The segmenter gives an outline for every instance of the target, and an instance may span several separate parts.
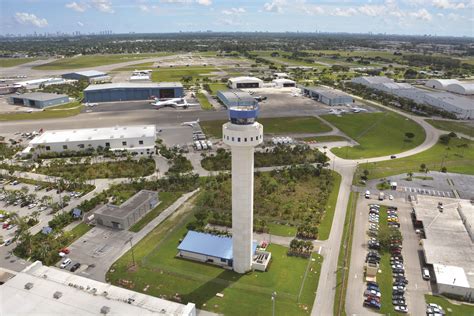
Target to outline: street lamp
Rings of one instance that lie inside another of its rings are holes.
[[[133,239],[132,235],[125,243],[125,244],[129,242],[130,244],[131,249],[132,261],[134,267],[135,265],[134,250],[133,251],[132,237]]]
[[[275,316],[275,302],[277,293],[275,292],[276,291],[272,292],[272,316]]]

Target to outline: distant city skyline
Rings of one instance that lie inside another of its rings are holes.
[[[159,33],[204,31],[241,32],[266,31],[273,32],[315,32],[384,33],[392,34],[454,36],[474,36],[474,0],[372,0],[367,1],[355,0],[324,0],[320,1],[300,0],[246,0],[238,1],[216,0],[63,0],[2,0],[0,6],[0,34],[52,34],[58,32],[72,34],[78,32],[82,34],[110,32],[117,33]]]

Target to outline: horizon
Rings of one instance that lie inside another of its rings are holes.
[[[236,4],[229,1],[195,0],[82,0],[70,1],[4,0],[1,5],[2,9],[0,15],[2,19],[0,35],[7,36],[21,36],[39,34],[98,34],[107,32],[111,34],[152,34],[203,33],[210,31],[217,33],[322,33],[373,34],[412,36],[460,37],[474,37],[474,0],[419,0],[415,1],[401,0],[377,0],[321,1],[299,0],[295,1],[279,0],[240,1]]]

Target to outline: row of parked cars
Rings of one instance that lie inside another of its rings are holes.
[[[426,307],[426,315],[429,316],[442,316],[446,315],[446,313],[440,305],[433,303],[429,303]]]
[[[380,244],[377,238],[379,229],[379,212],[380,206],[372,204],[369,207],[369,228],[368,233],[370,238],[368,242],[368,252],[366,258],[366,263],[371,266],[378,267],[381,257],[378,251],[380,248]],[[364,300],[363,305],[364,307],[373,308],[379,310],[381,307],[381,292],[378,283],[373,281],[368,281],[366,285],[366,289],[364,292]]]

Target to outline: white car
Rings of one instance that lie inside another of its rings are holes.
[[[28,209],[32,209],[32,208],[36,207],[37,204],[33,203],[28,205]]]
[[[393,198],[393,195],[389,195],[389,200],[393,200],[394,196]]]
[[[394,309],[396,311],[402,313],[408,313],[408,309],[406,305],[405,306],[403,305],[397,305],[399,306],[395,306]]]
[[[370,296],[381,297],[381,293],[379,291],[373,290],[366,290],[364,293],[365,296],[369,296],[370,294]]]
[[[430,274],[428,268],[424,267],[422,270],[422,278],[425,280],[430,280]]]
[[[69,258],[65,258],[67,259],[64,259],[60,265],[60,268],[63,269],[67,267],[68,265],[72,263],[72,260]]]

